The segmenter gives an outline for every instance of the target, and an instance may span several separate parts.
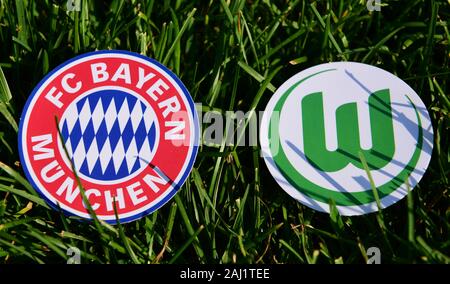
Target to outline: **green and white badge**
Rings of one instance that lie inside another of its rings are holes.
[[[399,78],[388,72],[373,66],[354,62],[337,62],[318,65],[303,71],[292,77],[279,88],[268,103],[262,121],[260,135],[262,154],[271,173],[282,188],[295,199],[313,209],[329,213],[329,200],[334,200],[341,215],[361,215],[379,210],[367,174],[361,160],[362,155],[365,159],[379,195],[382,208],[388,207],[407,195],[407,181],[412,188],[419,182],[426,170],[430,160],[433,146],[433,131],[430,118],[425,106],[414,90]]]

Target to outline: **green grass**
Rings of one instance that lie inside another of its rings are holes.
[[[81,0],[81,12],[67,12],[65,1],[0,0],[0,94],[0,263],[66,263],[66,249],[73,246],[81,250],[83,263],[361,263],[367,260],[366,249],[373,246],[380,247],[382,263],[450,263],[449,219],[450,215],[449,172],[450,53],[449,34],[450,2],[445,0],[383,1],[382,12],[367,12],[365,1],[274,1],[270,0],[170,1],[95,1]],[[292,75],[311,66],[328,61],[359,61],[378,66],[399,76],[415,89],[427,106],[433,121],[435,141],[431,164],[423,179],[407,198],[381,212],[358,217],[340,217],[332,202],[330,215],[316,212],[294,201],[274,181],[260,157],[258,147],[233,147],[222,144],[201,147],[193,171],[180,192],[160,210],[136,222],[119,226],[110,226],[100,222],[84,223],[50,209],[25,179],[19,162],[17,146],[17,124],[24,104],[32,89],[48,71],[73,56],[98,49],[121,49],[142,53],[163,63],[181,77],[196,102],[202,102],[205,110],[263,110],[275,89]]]

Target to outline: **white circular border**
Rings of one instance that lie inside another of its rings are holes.
[[[118,58],[127,59],[133,61],[137,61],[152,68],[164,76],[175,88],[179,94],[184,94],[181,96],[187,109],[191,107],[182,89],[172,76],[151,61],[141,58],[130,53],[114,52],[102,52],[96,53],[94,52],[70,62],[59,69],[46,79],[44,83],[35,91],[32,99],[28,104],[27,113],[23,116],[21,136],[22,134],[22,146],[24,161],[31,177],[41,193],[50,201],[55,205],[70,213],[87,219],[91,219],[90,214],[76,210],[58,202],[46,189],[40,182],[33,170],[28,156],[26,139],[27,135],[28,123],[30,113],[34,106],[37,100],[41,95],[43,90],[58,76],[65,71],[78,64],[95,59],[108,58]],[[195,141],[195,129],[194,117],[192,114],[197,110],[193,109],[191,114],[189,111],[191,135],[189,153],[178,176],[174,179],[172,185],[160,196],[145,206],[133,211],[123,214],[119,214],[119,219],[122,219],[134,216],[146,211],[150,208],[157,204],[174,190],[174,185],[177,185],[179,181],[184,174],[193,154],[197,141]],[[99,219],[107,221],[116,221],[114,213],[111,215],[96,215]]]
[[[330,212],[329,204],[315,200],[302,193],[289,183],[289,182],[281,173],[275,164],[270,150],[267,145],[270,145],[268,136],[270,119],[276,104],[286,91],[292,86],[302,79],[308,76],[327,69],[347,69],[351,70],[352,65],[362,65],[368,68],[374,68],[387,73],[409,87],[405,82],[391,73],[377,67],[371,65],[355,62],[332,62],[314,66],[298,73],[290,78],[279,87],[269,101],[264,112],[260,128],[260,137],[261,151],[264,157],[265,162],[270,172],[281,188],[285,191],[292,197],[303,204],[318,211],[328,213]],[[428,112],[424,113],[418,109],[418,112],[422,123],[423,135],[423,145],[420,156],[415,169],[409,177],[410,188],[413,189],[420,180],[428,167],[431,157],[433,146],[433,130]],[[341,215],[348,216],[361,215],[378,211],[376,201],[362,205],[346,206],[336,206]],[[407,194],[406,184],[402,184],[401,186],[388,195],[380,199],[381,208],[385,208],[404,198]],[[417,94],[414,92],[407,95],[416,107],[426,109],[425,105]],[[424,152],[425,143],[430,143],[429,153]]]

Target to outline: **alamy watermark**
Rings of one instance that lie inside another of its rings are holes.
[[[67,260],[67,264],[81,264],[81,251],[76,247],[69,247],[66,252],[67,257],[68,256]]]
[[[193,143],[198,146],[203,146],[219,148],[223,146],[231,147],[246,146],[254,147],[258,146],[260,125],[263,123],[263,119],[270,119],[270,124],[272,128],[277,127],[279,120],[279,112],[273,111],[270,116],[264,116],[264,111],[249,110],[245,112],[241,110],[233,111],[208,110],[208,107],[203,107],[201,103],[196,103],[197,114],[199,121],[199,139]],[[169,121],[165,124],[172,129],[167,131],[163,137],[167,140],[171,140],[174,146],[186,146],[193,142],[187,140],[184,132],[186,128],[185,123],[188,112],[180,111],[173,114]],[[260,145],[262,149],[261,156],[265,155],[264,153],[270,150],[271,153],[277,153],[278,147],[278,139],[267,145]],[[271,129],[275,134],[278,129]]]
[[[73,12],[74,11],[81,11],[81,0],[68,0],[66,4],[67,11]]]
[[[366,254],[368,258],[367,260],[367,264],[381,264],[381,252],[379,248],[377,247],[371,247],[367,249]]]
[[[377,11],[377,12],[381,11],[381,0],[367,0],[366,6],[369,11]]]

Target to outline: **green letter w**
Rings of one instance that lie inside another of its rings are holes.
[[[322,171],[329,172],[337,171],[343,168],[349,163],[351,163],[359,168],[364,169],[359,158],[358,152],[362,151],[368,163],[370,169],[373,170],[381,168],[390,162],[395,152],[395,147],[389,88],[371,94],[369,98],[370,126],[371,126],[372,146],[371,150],[364,150],[360,149],[359,129],[356,103],[350,103],[340,106],[336,111],[336,129],[338,141],[338,147],[336,151],[328,151],[326,147],[323,102],[323,96],[321,92],[310,94],[303,98],[302,104],[303,138],[305,155],[311,164]]]

